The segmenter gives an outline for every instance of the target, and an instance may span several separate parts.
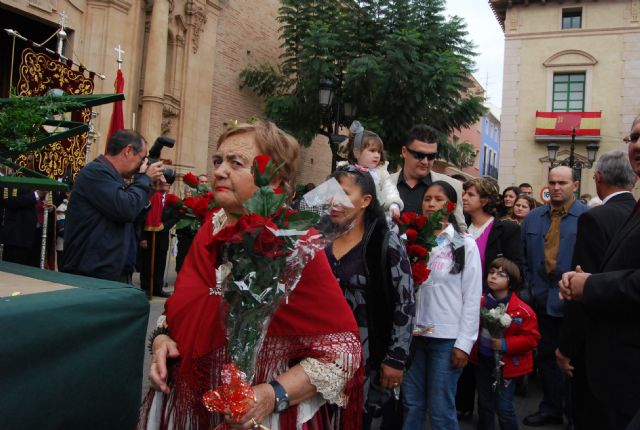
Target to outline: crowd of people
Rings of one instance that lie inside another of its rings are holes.
[[[580,183],[573,168],[556,166],[548,171],[549,202],[538,203],[528,182],[500,190],[494,178],[477,178],[461,181],[432,170],[438,151],[439,132],[428,125],[417,125],[407,132],[400,171],[388,173],[382,138],[357,123],[350,128],[350,159],[331,174],[352,203],[331,207],[330,222],[349,228],[306,265],[298,286],[274,315],[258,357],[250,410],[240,418],[208,412],[200,400],[204,392],[220,384],[222,367],[227,361],[223,296],[216,268],[222,253],[217,235],[243,213],[243,205],[257,189],[250,173],[256,155],[267,155],[281,167],[272,185],[293,199],[299,163],[299,146],[295,139],[268,121],[237,125],[219,137],[213,160],[211,186],[217,205],[195,235],[180,231],[178,278],[150,341],[152,361],[149,373],[152,387],[141,408],[140,429],[211,429],[223,423],[238,429],[394,428],[452,430],[477,408],[479,430],[494,429],[496,417],[501,430],[520,428],[514,406],[514,395],[524,376],[536,371],[542,384],[542,401],[521,423],[534,427],[565,423],[570,429],[640,429],[640,342],[640,255],[634,247],[640,224],[640,212],[631,192],[640,173],[640,118],[634,122],[628,140],[628,153],[613,151],[602,155],[595,164],[593,179],[601,205],[590,198],[576,199]],[[140,280],[148,293],[162,290],[164,265],[155,254],[167,254],[169,231],[176,220],[168,219],[162,209],[168,186],[161,163],[148,164],[146,143],[139,133],[123,130],[110,137],[106,152],[79,172],[71,196],[58,207],[64,231],[60,271],[130,283],[136,260],[145,261]],[[428,278],[420,283],[414,281],[406,231],[396,221],[409,212],[431,216],[446,211],[446,216],[438,223],[428,261]],[[36,210],[48,210],[40,192],[4,197],[5,228],[24,201],[36,222]],[[503,309],[510,323],[496,336],[481,314]],[[4,260],[30,264],[8,238],[11,232],[4,228]],[[26,239],[20,243],[29,250],[35,246]],[[299,195],[294,207],[306,207]]]

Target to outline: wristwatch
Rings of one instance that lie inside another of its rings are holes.
[[[274,413],[280,413],[288,409],[290,405],[288,395],[286,391],[283,386],[279,383],[274,380],[268,383],[270,384],[274,390],[275,394],[275,402]]]

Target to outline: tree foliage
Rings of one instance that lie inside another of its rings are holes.
[[[42,127],[46,120],[68,111],[82,107],[82,104],[66,96],[48,95],[33,99],[29,97],[15,97],[4,101],[0,106],[0,156],[9,153],[24,153],[34,149],[31,144],[38,139],[48,135]]]
[[[398,154],[411,126],[418,123],[426,123],[441,131],[441,155],[459,165],[464,156],[458,146],[448,145],[446,137],[449,132],[475,123],[483,114],[482,99],[468,92],[470,74],[473,70],[474,47],[468,39],[465,23],[458,17],[447,18],[444,14],[445,0],[371,0],[363,1],[325,0],[283,0],[279,13],[282,54],[277,66],[266,64],[253,65],[241,72],[241,85],[266,98],[265,115],[307,144],[317,134],[322,126],[329,129],[338,104],[348,99],[355,103],[358,110],[357,117],[367,128],[377,132],[385,140],[386,149],[392,154]],[[318,102],[319,83],[322,78],[330,78],[336,87],[333,106],[323,111]]]

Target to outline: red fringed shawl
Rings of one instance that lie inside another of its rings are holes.
[[[219,384],[221,365],[228,362],[223,316],[221,312],[221,296],[209,294],[216,287],[215,268],[218,250],[210,250],[207,246],[212,240],[212,223],[210,214],[194,239],[176,282],[174,294],[166,301],[165,309],[169,330],[180,351],[180,360],[170,365],[171,396],[165,396],[164,414],[159,429],[176,429],[189,428],[193,430],[211,429],[221,422],[222,416],[207,412],[200,399],[203,393]],[[359,430],[361,426],[363,369],[361,365],[361,348],[356,321],[331,270],[324,252],[319,252],[311,263],[306,266],[299,284],[290,296],[287,304],[283,303],[276,312],[268,328],[266,340],[258,356],[255,384],[267,382],[304,358],[314,358],[322,362],[333,362],[346,355],[358,358],[344,364],[346,373],[353,375],[345,388],[347,403],[341,413],[339,428]],[[293,407],[280,415],[280,430],[296,430],[297,408]],[[154,391],[149,391],[143,404],[139,427],[145,429]],[[173,427],[167,426],[171,420]]]

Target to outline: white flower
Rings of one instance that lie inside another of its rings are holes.
[[[501,315],[499,320],[500,320],[501,325],[506,328],[507,327],[509,327],[512,321],[512,319],[509,314],[508,314],[504,313],[506,314]]]

